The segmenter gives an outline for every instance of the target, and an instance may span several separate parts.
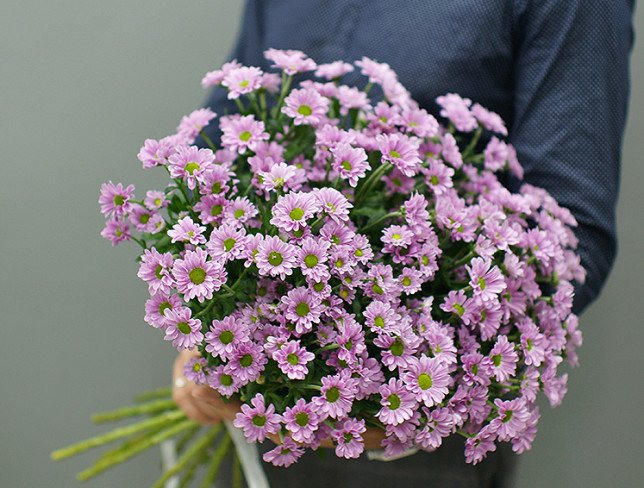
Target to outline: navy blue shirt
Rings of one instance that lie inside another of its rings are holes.
[[[583,266],[587,269],[587,282],[576,290],[575,309],[578,313],[597,296],[612,265],[616,250],[615,210],[619,183],[621,145],[629,90],[628,61],[633,39],[631,17],[635,0],[248,0],[239,37],[231,57],[244,64],[269,69],[262,52],[267,48],[300,49],[320,64],[337,60],[353,61],[365,56],[390,64],[420,106],[438,116],[435,97],[453,91],[501,114],[509,127],[509,140],[515,145],[527,182],[547,189],[562,205],[569,208],[580,223],[576,231]],[[215,89],[206,104],[222,114],[226,102],[224,89]],[[363,83],[356,70],[342,81],[351,84]]]

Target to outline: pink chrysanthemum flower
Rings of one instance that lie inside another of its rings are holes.
[[[440,307],[443,311],[453,313],[460,317],[465,325],[469,325],[474,317],[474,310],[473,303],[470,298],[467,297],[464,291],[460,290],[451,290]]]
[[[186,182],[189,189],[193,190],[197,187],[197,182],[201,183],[205,181],[205,175],[212,167],[214,159],[214,153],[209,149],[201,149],[194,146],[178,146],[175,153],[169,159],[169,170],[172,178],[181,178]]]
[[[223,365],[210,369],[207,378],[208,385],[215,390],[221,395],[225,397],[229,397],[239,391],[241,384],[238,378],[233,374],[226,372],[226,367]]]
[[[409,246],[414,238],[414,235],[408,226],[392,225],[385,229],[381,238],[381,241],[391,247],[405,247]]]
[[[168,322],[167,318],[165,315],[166,310],[175,310],[181,307],[183,304],[179,296],[175,294],[170,295],[163,292],[159,292],[147,299],[145,306],[145,312],[144,320],[154,328],[163,329],[167,326]]]
[[[232,200],[225,210],[224,217],[228,220],[235,223],[236,226],[240,227],[244,224],[248,223],[259,214],[257,207],[246,197],[238,197]]]
[[[190,349],[201,343],[204,337],[200,330],[201,326],[201,321],[197,319],[192,318],[192,311],[187,307],[183,307],[176,309],[168,309],[164,312],[167,319],[167,324],[165,330],[164,340],[168,341],[172,341],[172,345],[179,350],[184,349]]]
[[[491,360],[487,357],[477,352],[472,352],[461,355],[462,368],[465,373],[462,380],[466,385],[479,385],[487,387],[490,383],[493,373]]]
[[[267,171],[257,171],[257,175],[259,182],[259,187],[266,192],[277,190],[286,190],[293,189],[289,181],[296,179],[297,171],[296,167],[283,162],[276,164],[272,164]]]
[[[239,182],[233,177],[235,176],[228,164],[221,164],[217,162],[217,157],[224,151],[222,150],[215,152],[215,160],[213,165],[210,169],[204,176],[203,181],[199,186],[199,190],[202,195],[224,195],[230,190],[232,186]],[[233,154],[233,160],[236,155],[237,154]]]
[[[98,201],[101,207],[100,212],[107,217],[112,216],[119,218],[129,213],[132,207],[130,200],[134,197],[135,185],[128,185],[125,189],[121,183],[115,185],[110,181],[101,185],[100,192],[100,196]]]
[[[278,93],[280,89],[281,83],[281,78],[279,74],[275,73],[263,73],[261,81],[261,87],[268,91],[269,93],[274,94]]]
[[[492,266],[491,261],[478,257],[473,259],[466,267],[470,278],[469,284],[474,291],[475,296],[479,297],[483,301],[493,300],[499,294],[505,290],[507,285],[501,272],[497,266]]]
[[[497,417],[492,420],[489,425],[491,430],[497,434],[499,440],[504,441],[510,440],[526,428],[526,424],[530,417],[530,413],[523,398],[517,398],[513,400],[504,400],[497,398],[493,401],[497,409]]]
[[[206,243],[206,239],[203,234],[206,228],[196,223],[189,217],[184,217],[177,222],[167,233],[170,238],[171,236],[171,242],[188,242],[194,245],[202,244]]]
[[[250,401],[252,407],[246,403],[241,406],[241,412],[237,413],[236,417],[233,423],[235,427],[242,429],[248,442],[263,442],[268,435],[278,433],[281,427],[281,419],[280,415],[275,413],[275,408],[273,404],[266,406],[264,397],[261,393],[257,393]]]
[[[224,212],[230,204],[226,197],[219,195],[208,194],[203,196],[193,207],[194,212],[199,212],[199,219],[204,223],[209,224],[207,223],[220,222],[223,218]]]
[[[365,420],[361,419],[348,418],[336,426],[336,428],[332,433],[332,437],[336,443],[335,453],[338,457],[342,457],[348,459],[354,459],[359,457],[364,450],[364,441],[362,435],[366,430]]]
[[[292,91],[284,101],[285,105],[281,108],[281,112],[294,119],[294,125],[317,125],[323,121],[329,108],[329,100],[321,95],[314,89],[297,89]]]
[[[262,81],[262,70],[256,67],[249,67],[244,66],[232,69],[226,74],[220,84],[228,89],[228,99],[234,99],[238,98],[242,95],[248,94],[260,88]]]
[[[478,433],[473,437],[467,438],[465,442],[465,452],[466,462],[475,465],[482,461],[489,452],[493,452],[496,450],[495,437],[494,433],[486,426]]]
[[[378,148],[382,154],[382,158],[383,162],[388,162],[397,168],[406,176],[411,177],[415,175],[420,167],[421,161],[419,157],[419,146],[417,141],[401,134],[394,133],[392,134],[381,134],[376,137]]]
[[[322,416],[327,416],[336,419],[341,419],[348,415],[351,410],[357,391],[357,382],[348,371],[334,376],[325,376],[321,378],[322,386],[320,396],[315,397],[311,400]]]
[[[317,69],[315,72],[315,76],[332,80],[340,78],[346,74],[353,71],[354,67],[350,64],[342,61],[336,61],[330,63],[322,64],[318,65]]]
[[[340,114],[345,116],[348,115],[349,111],[353,109],[359,109],[363,110],[369,107],[369,100],[366,93],[358,88],[342,85],[337,88],[335,95],[340,105]]]
[[[403,382],[396,378],[391,378],[388,383],[382,384],[379,389],[379,393],[381,398],[382,409],[375,415],[383,424],[392,425],[397,425],[411,418],[417,406],[414,395],[408,390]]]
[[[203,302],[212,298],[214,292],[219,290],[221,286],[226,280],[226,271],[221,264],[206,260],[208,256],[207,252],[200,248],[196,248],[195,251],[186,251],[184,257],[175,261],[172,272],[176,282],[176,289],[188,300],[196,298],[199,302]]]
[[[207,378],[205,370],[207,366],[207,359],[199,357],[197,358],[191,358],[184,366],[184,376],[190,381],[198,385],[202,385],[207,383]]]
[[[365,150],[361,148],[352,148],[349,144],[341,143],[330,150],[333,156],[333,169],[338,172],[341,178],[348,180],[351,187],[356,187],[359,179],[364,177],[366,173],[370,168]]]
[[[328,257],[327,253],[330,246],[328,242],[309,237],[302,240],[298,254],[299,265],[303,275],[316,281],[320,281],[329,277],[329,272],[326,264]]]
[[[453,187],[453,183],[452,178],[455,171],[451,168],[444,164],[439,160],[433,159],[429,159],[429,168],[421,170],[425,177],[425,184],[437,195],[443,194],[448,189]]]
[[[314,354],[306,350],[306,348],[301,346],[299,341],[288,341],[273,353],[272,357],[278,364],[278,366],[283,373],[287,375],[290,380],[304,380],[309,371],[307,364],[315,358]]]
[[[491,171],[497,171],[502,169],[506,164],[508,157],[508,147],[506,143],[493,136],[488,143],[484,152],[485,158],[484,162],[485,168]]]
[[[470,111],[471,100],[462,97],[456,94],[450,93],[436,98],[436,102],[442,107],[440,115],[450,120],[459,131],[464,132],[470,132],[478,127],[478,123],[476,119]]]
[[[447,437],[452,433],[453,423],[453,416],[447,408],[437,408],[430,412],[426,409],[423,409],[427,419],[423,427],[416,433],[415,442],[424,449],[431,451],[436,449],[442,445],[442,440]]]
[[[279,276],[283,281],[287,275],[291,275],[293,268],[297,267],[296,254],[296,250],[293,245],[283,242],[279,237],[273,236],[266,236],[258,245],[255,260],[259,270],[260,275],[269,276]]]
[[[265,130],[265,124],[261,121],[257,121],[253,115],[235,117],[233,116],[226,117],[221,119],[220,126],[223,133],[221,141],[229,150],[243,154],[249,149],[254,150],[258,143],[269,139],[269,135]]]
[[[168,164],[168,158],[175,152],[176,141],[171,138],[167,137],[157,141],[153,139],[146,139],[137,156],[143,167],[143,169],[149,169],[158,166],[164,166]]]
[[[210,238],[206,246],[210,255],[218,261],[225,261],[239,259],[243,254],[245,250],[245,243],[247,239],[245,230],[232,225],[224,224],[212,230]]]
[[[499,133],[507,137],[508,132],[504,122],[500,116],[496,113],[488,110],[476,102],[470,109],[471,114],[488,130]]]
[[[406,385],[407,389],[415,395],[417,400],[424,403],[427,407],[431,407],[442,402],[448,392],[448,387],[451,383],[447,366],[434,358],[430,358],[422,355],[419,359],[415,358],[411,360],[407,370],[400,376]]]
[[[453,135],[449,133],[445,133],[443,136],[441,141],[442,145],[442,150],[441,155],[445,162],[449,163],[453,167],[457,169],[463,167],[463,162],[462,155],[458,147],[456,140]]]
[[[229,360],[232,356],[237,346],[250,340],[248,327],[237,317],[233,316],[228,316],[220,320],[213,320],[209,329],[205,336],[206,346],[206,351],[210,353],[214,356],[218,356],[225,360]]]
[[[221,69],[208,72],[203,78],[201,82],[203,88],[209,88],[221,84],[224,78],[229,72],[242,66],[237,60],[233,60],[226,63],[221,67]]]
[[[320,206],[317,200],[310,193],[300,192],[293,192],[279,197],[276,204],[272,207],[272,216],[270,223],[285,233],[299,230],[307,225],[306,220],[314,217],[316,213],[320,211]]]
[[[282,416],[286,428],[291,434],[292,440],[303,443],[309,443],[313,441],[315,432],[321,420],[315,412],[312,404],[308,403],[301,397],[292,407],[286,407],[284,414]]]
[[[387,333],[397,331],[401,318],[392,307],[389,303],[380,301],[372,301],[366,308],[364,312],[364,316],[366,320],[366,325],[373,331],[379,334],[387,331]]]
[[[262,352],[262,346],[250,341],[239,343],[234,349],[229,362],[226,366],[224,371],[232,375],[236,376],[238,380],[244,384],[257,380],[262,372],[268,360]]]
[[[328,188],[315,189],[312,193],[321,205],[321,210],[332,219],[337,222],[349,221],[349,211],[353,206],[342,193],[332,188]]]
[[[282,69],[286,74],[291,75],[298,73],[315,70],[317,66],[315,62],[306,56],[302,51],[296,50],[282,50],[271,48],[264,52],[264,57],[268,60],[273,62],[272,67]]]
[[[171,253],[160,253],[154,248],[149,250],[145,249],[141,258],[141,262],[137,276],[148,284],[148,288],[151,295],[161,292],[168,294],[174,285],[174,280],[171,273],[174,262]]]
[[[402,290],[404,294],[411,295],[417,293],[421,289],[423,282],[422,273],[414,268],[404,267],[398,279]]]
[[[417,108],[413,108],[404,110],[400,116],[400,121],[407,131],[419,137],[433,137],[439,135],[439,125],[436,119],[425,110]]]
[[[153,210],[158,210],[164,208],[168,206],[169,202],[164,192],[151,190],[146,192],[146,197],[144,200],[144,204],[148,209]]]
[[[276,446],[274,449],[263,454],[263,459],[265,462],[269,462],[275,466],[288,467],[297,461],[304,453],[304,449],[292,439],[289,437],[285,437],[282,444]]]
[[[111,242],[112,246],[116,246],[122,242],[129,241],[131,238],[130,228],[128,222],[116,219],[108,219],[106,224],[100,235]]]
[[[387,63],[379,63],[365,56],[362,59],[355,62],[356,65],[361,68],[361,73],[369,78],[369,83],[385,84],[388,80],[395,79],[395,73]]]
[[[492,362],[492,369],[497,381],[504,382],[515,375],[518,356],[514,349],[515,349],[514,343],[508,341],[507,336],[501,334],[489,354],[489,356]]]
[[[177,135],[188,144],[192,144],[203,128],[208,125],[211,120],[215,118],[217,114],[208,108],[202,108],[194,111],[187,116],[183,117],[177,129]]]
[[[164,228],[165,223],[160,213],[148,209],[140,205],[133,205],[129,215],[129,220],[135,227],[137,231],[141,232],[154,234],[159,232]]]
[[[291,321],[295,324],[295,331],[299,334],[303,334],[310,331],[313,323],[319,323],[321,314],[323,310],[320,300],[305,287],[300,287],[289,291],[287,295],[282,298],[285,318]]]

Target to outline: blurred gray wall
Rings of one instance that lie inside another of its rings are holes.
[[[199,84],[201,74],[222,64],[237,31],[241,5],[237,0],[141,1],[111,0],[2,0],[0,7],[0,465],[0,488],[77,487],[73,475],[94,459],[92,455],[57,464],[49,462],[50,450],[103,430],[89,425],[88,416],[93,412],[126,404],[139,390],[168,385],[173,352],[142,319],[146,289],[136,276],[134,245],[113,249],[98,234],[103,224],[96,201],[100,183],[109,179],[135,183],[140,190],[162,186],[162,173],[143,173],[135,156],[144,138],[164,136],[173,130],[181,116],[198,106],[204,97]],[[602,297],[581,319],[586,342],[581,351],[582,367],[571,374],[568,397],[557,410],[545,409],[534,449],[522,457],[518,487],[644,487],[644,446],[642,348],[644,341],[644,257],[644,193],[641,186],[644,179],[644,47],[639,43],[632,56],[632,99],[625,143],[621,199],[619,209],[620,254]],[[86,484],[90,487],[148,486],[158,475],[158,456],[150,455]],[[636,24],[644,30],[644,14],[638,12]]]

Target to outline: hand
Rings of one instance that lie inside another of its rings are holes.
[[[196,350],[185,350],[180,353],[175,360],[173,370],[173,383],[172,398],[179,407],[189,418],[203,425],[217,424],[223,420],[234,420],[236,413],[240,411],[240,403],[235,400],[225,402],[215,390],[206,385],[197,385],[189,380],[183,387],[177,386],[177,379],[185,379],[184,372],[184,366],[191,359],[200,355]]]
[[[173,399],[189,418],[205,425],[217,424],[223,420],[234,420],[236,415],[240,410],[241,404],[235,400],[229,400],[227,404],[215,390],[206,385],[197,385],[189,381],[182,387],[177,387],[173,381]],[[365,449],[381,449],[381,442],[386,435],[382,429],[369,427],[363,434]],[[198,357],[199,353],[195,350],[191,351],[183,350],[175,360],[173,371],[173,380],[180,378],[185,378],[183,371],[186,363],[194,357]],[[321,443],[321,447],[330,448],[335,447],[331,439],[326,439]],[[279,436],[273,435],[268,437],[276,444],[281,444]]]

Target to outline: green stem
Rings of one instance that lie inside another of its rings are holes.
[[[160,426],[129,438],[124,442],[115,448],[109,449],[103,452],[97,460],[98,461],[112,457],[130,449],[135,445],[141,442],[155,434],[166,428],[168,426]]]
[[[147,403],[131,406],[122,407],[112,411],[98,413],[91,416],[92,423],[100,423],[113,422],[128,417],[158,413],[165,410],[176,409],[176,403],[171,399],[159,399]]]
[[[171,396],[172,392],[172,388],[168,387],[164,387],[144,392],[141,393],[135,397],[135,401],[140,402],[144,402],[155,399],[163,398],[167,398]]]
[[[176,443],[176,451],[179,453],[183,451],[187,445],[201,429],[201,425],[198,425],[193,428],[186,431]]]
[[[58,460],[74,456],[90,449],[104,445],[114,441],[161,425],[179,420],[185,419],[185,414],[179,410],[174,410],[140,422],[128,426],[117,428],[104,434],[78,442],[67,447],[54,451],[51,455],[52,460]]]
[[[359,202],[361,201],[371,188],[378,180],[393,166],[389,163],[384,163],[376,169],[371,173],[369,177],[364,183],[356,195],[354,207],[357,207]]]
[[[380,224],[386,220],[393,217],[401,217],[402,215],[403,214],[399,211],[395,211],[397,212],[392,212],[385,215],[376,220],[360,230],[361,234],[366,232],[372,228]]]
[[[246,110],[244,106],[242,101],[238,98],[235,98],[234,100],[237,106],[240,113],[243,114],[244,114]]]
[[[172,477],[184,469],[191,459],[196,455],[200,453],[208,447],[219,433],[223,424],[219,424],[212,428],[203,436],[192,444],[180,457],[174,465],[163,473],[163,474],[152,486],[152,488],[163,488],[166,482]]]
[[[142,247],[142,249],[147,249],[147,246],[145,242],[141,239],[139,239],[133,236],[130,238]]]
[[[233,285],[231,286],[231,290],[234,292],[236,292],[237,287],[241,282],[243,278],[247,274],[250,269],[250,266],[249,268],[245,268]]]
[[[283,72],[282,75],[282,85],[280,95],[277,104],[274,109],[274,118],[278,120],[278,121],[282,118],[281,111],[285,96],[289,89],[293,77]]]
[[[212,459],[204,478],[199,488],[211,488],[215,481],[221,464],[231,445],[231,438],[226,434],[213,454]]]
[[[470,155],[474,150],[475,149],[482,134],[482,127],[479,126],[475,132],[473,138],[465,149],[462,154],[464,159],[470,156]]]
[[[450,265],[454,268],[457,268],[465,264],[469,263],[472,258],[476,255],[474,251],[470,251],[469,253],[458,261]]]
[[[216,147],[215,145],[206,133],[202,130],[200,131],[200,135],[202,138],[208,145],[212,151],[216,151]]]
[[[178,423],[174,424],[163,430],[145,439],[128,449],[118,453],[111,457],[99,460],[91,467],[83,471],[77,475],[77,479],[83,481],[91,478],[99,474],[113,466],[126,461],[137,454],[146,450],[178,434],[184,430],[193,427],[197,423],[188,419],[186,419]]]
[[[261,89],[260,93],[259,98],[261,113],[261,117],[263,121],[266,121],[267,115],[267,111],[266,100],[265,91]]]
[[[242,488],[242,480],[243,482],[242,474],[241,465],[239,457],[235,451],[233,454],[233,462],[231,478],[231,488]]]
[[[463,431],[459,430],[457,430],[456,433],[467,439],[474,437],[472,435],[468,434]]]
[[[207,306],[203,309],[202,310],[195,314],[193,318],[198,318],[204,315],[209,312],[214,305],[216,301],[214,295],[213,298],[209,301]]]
[[[195,457],[191,459],[181,477],[178,488],[188,488],[190,484],[194,478],[198,468],[201,464],[205,462],[208,457],[208,450],[205,448],[202,452],[198,453]]]

